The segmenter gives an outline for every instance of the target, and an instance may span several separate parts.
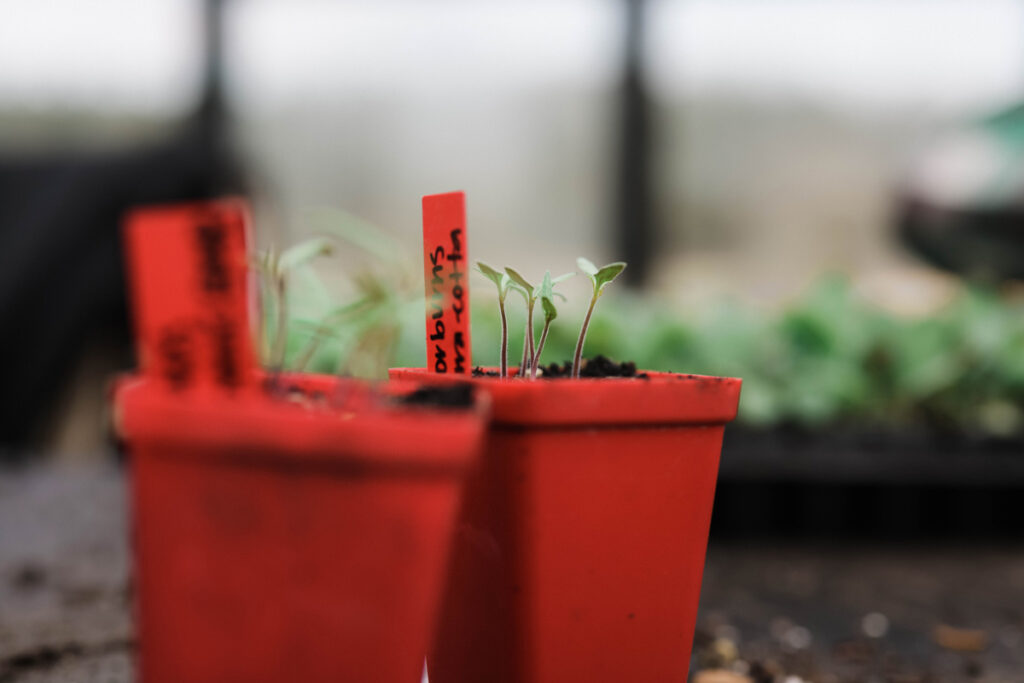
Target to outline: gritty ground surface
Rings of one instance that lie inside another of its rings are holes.
[[[932,547],[928,548],[767,545],[733,542],[728,545],[713,544],[709,551],[695,647],[697,679],[714,683],[819,681],[824,682],[904,683],[1024,680],[1024,548]],[[20,471],[0,470],[0,683],[56,681],[115,683],[131,680],[133,648],[123,475],[115,468],[35,468]]]
[[[131,679],[132,638],[123,477],[113,466],[107,468],[0,471],[0,682],[59,681],[114,683]]]

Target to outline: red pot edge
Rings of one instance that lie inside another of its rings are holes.
[[[198,450],[206,457],[290,465],[344,464],[375,468],[385,467],[423,469],[468,467],[480,449],[492,401],[486,392],[476,392],[471,410],[432,409],[424,406],[355,406],[349,411],[307,407],[260,393],[231,396],[213,394],[177,395],[140,376],[119,376],[112,385],[114,425],[118,438],[130,447],[137,442],[181,445],[183,454]],[[412,382],[392,382],[375,384],[359,380],[339,379],[363,390],[395,395],[424,384]],[[334,380],[320,375],[292,376],[288,382],[321,386]]]
[[[735,419],[743,380],[738,378],[646,371],[648,378],[601,378],[527,380],[431,373],[425,368],[390,368],[390,379],[420,382],[468,382],[486,388],[493,400],[492,421],[500,425],[547,427],[586,427],[676,425],[723,425]]]

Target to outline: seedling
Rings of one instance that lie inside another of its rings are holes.
[[[553,279],[547,271],[540,286],[533,286],[515,270],[507,266],[503,274],[478,261],[476,269],[498,286],[502,336],[500,377],[507,377],[507,358],[508,336],[505,300],[510,289],[519,292],[524,298],[527,310],[526,329],[523,344],[523,356],[520,367],[520,377],[535,378],[550,325],[559,316],[554,300],[556,296],[565,300],[564,296],[554,291],[554,285],[576,275],[572,272]],[[625,262],[615,262],[599,268],[585,258],[576,260],[579,267],[590,279],[593,285],[593,293],[577,344],[572,369],[572,377],[579,378],[582,351],[587,331],[594,308],[603,291],[626,267]],[[534,349],[533,310],[538,299],[542,302],[545,318],[540,341]]]
[[[604,288],[614,280],[626,267],[626,262],[615,262],[599,268],[585,258],[581,257],[577,259],[578,268],[587,275],[593,284],[593,294],[583,323],[575,350],[572,368],[572,378],[579,378],[583,347],[593,311],[597,301],[603,293]]]
[[[527,309],[526,322],[524,334],[522,359],[519,370],[519,377],[525,377],[534,355],[533,312],[537,298],[537,289],[514,269],[506,266],[505,271],[513,283],[513,289],[523,296]]]
[[[558,317],[557,309],[554,303],[554,297],[559,296],[565,301],[565,297],[553,290],[554,285],[575,275],[575,273],[569,273],[552,279],[549,271],[546,271],[538,292],[545,318],[541,336],[532,359],[530,374],[530,379],[535,379],[542,351],[545,344],[551,323]]]
[[[391,362],[405,311],[419,304],[417,281],[414,269],[398,243],[370,223],[333,209],[321,209],[309,217],[324,236],[303,242],[281,253],[272,248],[259,254],[252,262],[259,271],[264,318],[260,331],[261,354],[265,367],[277,372],[285,370],[303,372],[314,364],[319,371],[362,377],[384,377]],[[332,252],[332,245],[340,243],[342,252],[352,247],[359,251],[358,268],[344,269],[352,291],[351,304],[333,306],[334,295],[309,264],[317,257]]]
[[[507,378],[507,361],[508,339],[507,321],[505,307],[505,301],[512,284],[509,274],[500,272],[484,263],[478,261],[476,269],[495,284],[498,290],[498,297],[501,325],[500,378]]]
[[[270,367],[277,372],[283,371],[285,360],[288,316],[287,311],[287,282],[290,272],[320,256],[331,254],[334,248],[327,238],[313,238],[293,246],[280,253],[272,248],[261,254],[256,263],[257,267],[267,279],[271,298],[274,304],[275,314],[275,329],[269,351]]]
[[[512,268],[506,266],[505,271],[512,282],[511,289],[523,296],[527,311],[523,345],[523,352],[519,372],[519,377],[524,378],[529,375],[531,379],[535,377],[537,364],[540,353],[540,347],[535,347],[535,340],[533,320],[533,313],[537,300],[543,301],[543,285],[535,286],[526,281],[524,277]],[[576,273],[570,273],[551,279],[549,271],[544,276],[548,284],[547,295],[548,303],[544,305],[545,313],[544,336],[551,322],[557,315],[553,302],[553,297],[558,296],[565,300],[564,296],[553,291],[553,285],[572,277]],[[548,317],[548,311],[554,311],[554,317]]]

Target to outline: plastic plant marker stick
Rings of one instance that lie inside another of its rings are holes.
[[[250,324],[252,301],[248,264],[248,212],[241,200],[222,200],[209,202],[142,208],[129,214],[123,227],[139,363],[142,373],[157,380],[163,387],[174,392],[211,393],[235,393],[255,386],[256,363]]]
[[[422,201],[423,213],[424,276],[425,280],[427,369],[440,374],[469,374],[472,368],[470,328],[468,256],[464,193],[460,192],[424,196]]]

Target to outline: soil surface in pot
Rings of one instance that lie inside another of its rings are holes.
[[[427,386],[421,387],[408,394],[396,398],[395,402],[401,405],[412,406],[423,406],[441,408],[469,408],[473,403],[473,387],[468,383],[462,383],[449,386]]]
[[[598,355],[589,359],[583,359],[580,371],[581,378],[598,378],[621,377],[643,379],[648,379],[647,373],[638,373],[635,362],[630,361],[616,362],[602,355]],[[560,364],[554,363],[539,366],[538,377],[548,379],[571,378],[572,361],[565,361]],[[473,377],[498,377],[498,372],[484,370],[481,366],[473,369]]]
[[[321,389],[309,389],[294,381],[287,381],[275,376],[269,376],[264,382],[264,391],[275,398],[311,407],[325,407],[339,409],[346,409],[354,394],[351,386],[341,383],[336,391],[325,391]],[[416,406],[440,408],[471,408],[474,398],[473,388],[468,382],[449,386],[424,386],[405,394],[388,396],[381,394],[387,404],[398,406]]]

